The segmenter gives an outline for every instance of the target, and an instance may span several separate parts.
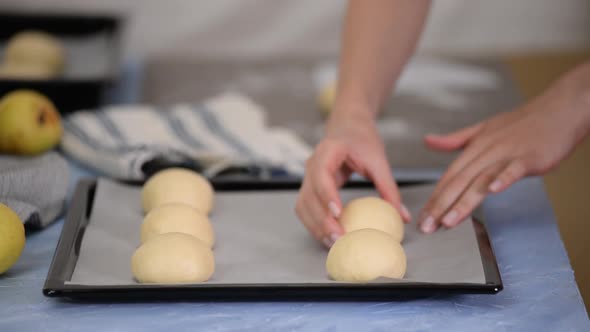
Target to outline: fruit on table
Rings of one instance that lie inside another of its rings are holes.
[[[28,155],[37,154],[49,150],[59,143],[63,132],[60,116],[54,105],[48,98],[41,94],[31,90],[16,90],[5,95],[0,101],[0,152]]]
[[[36,71],[31,70],[27,71],[29,75],[34,72],[46,75],[54,76],[63,70],[65,59],[65,52],[64,48],[59,40],[50,34],[41,31],[31,30],[27,30],[15,34],[7,43],[4,54],[4,66],[20,68],[21,72],[23,67],[44,68]]]
[[[3,273],[16,263],[20,256],[25,245],[25,232],[23,224],[18,215],[7,206],[1,203],[0,204],[0,274]]]

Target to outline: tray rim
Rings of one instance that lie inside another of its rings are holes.
[[[463,294],[467,293],[496,294],[504,288],[495,255],[480,212],[476,212],[472,218],[486,280],[485,284],[475,283],[440,283],[418,282],[380,283],[337,283],[327,284],[305,283],[265,284],[187,284],[165,285],[158,284],[116,285],[89,285],[67,284],[73,273],[85,227],[92,208],[92,201],[98,178],[82,178],[77,184],[47,275],[43,288],[43,294],[48,297],[65,297],[77,299],[130,299],[134,298],[151,299],[195,299],[234,300],[295,299],[312,298],[318,300],[341,299],[370,300],[395,298],[401,296],[417,296],[438,293]],[[298,189],[300,183],[290,180],[231,182],[212,180],[213,186],[219,191],[250,190],[273,190]],[[351,184],[345,187],[360,188],[371,186],[369,182],[362,181]]]

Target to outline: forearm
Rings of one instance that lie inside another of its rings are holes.
[[[576,68],[572,74],[577,82],[577,92],[579,100],[581,117],[584,122],[583,130],[581,134],[584,137],[590,135],[590,61],[589,61]]]
[[[590,135],[590,61],[589,61],[567,72],[556,81],[543,93],[533,100],[530,106],[526,108],[533,112],[537,109],[547,105],[553,104],[554,108],[560,110],[561,115],[570,119],[573,126],[567,130],[574,134],[578,142]]]
[[[414,50],[422,30],[430,5],[430,0],[350,0],[344,24],[337,93],[333,113],[368,112],[376,116],[385,97],[390,94],[394,83],[399,76],[404,66]]]

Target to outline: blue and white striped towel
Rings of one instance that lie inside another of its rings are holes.
[[[265,111],[248,98],[240,94],[228,93],[210,99],[198,105],[180,104],[165,109],[141,105],[112,106],[96,111],[79,111],[67,117],[64,122],[64,132],[61,147],[69,156],[113,178],[125,180],[143,180],[147,176],[144,165],[155,160],[170,164],[194,164],[205,176],[212,177],[230,168],[255,166],[282,169],[287,175],[302,176],[304,169],[304,163],[311,153],[311,148],[289,130],[268,126]]]

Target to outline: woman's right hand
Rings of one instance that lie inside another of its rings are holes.
[[[378,133],[373,115],[369,112],[348,112],[344,110],[334,110],[327,124],[325,137],[316,147],[312,155],[307,161],[305,176],[298,197],[295,210],[300,219],[312,235],[329,248],[344,232],[337,220],[342,209],[342,203],[340,199],[339,190],[349,178],[354,171],[372,181],[383,199],[389,202],[399,211],[406,222],[410,221],[411,217],[407,209],[401,202],[399,192],[390,167],[385,155],[384,145]]]

